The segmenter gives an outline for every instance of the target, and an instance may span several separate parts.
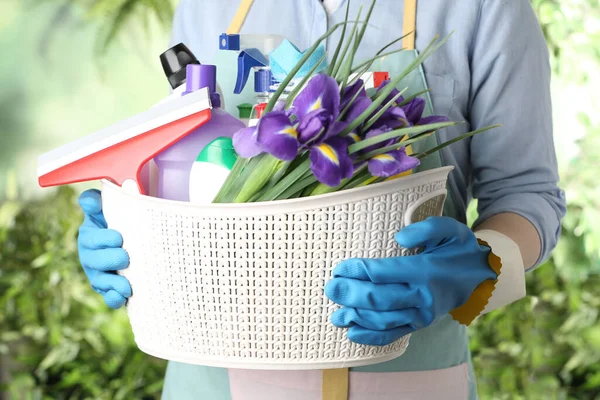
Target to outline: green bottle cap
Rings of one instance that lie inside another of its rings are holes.
[[[242,119],[246,119],[250,118],[251,113],[253,106],[252,104],[246,103],[242,103],[244,104],[239,104],[237,107],[239,111],[239,118]]]
[[[233,147],[232,139],[227,137],[220,137],[215,139],[204,147],[204,148],[197,157],[196,162],[205,162],[221,166],[230,170],[232,169],[237,159],[237,155]]]

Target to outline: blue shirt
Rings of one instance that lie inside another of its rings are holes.
[[[556,244],[560,233],[560,222],[566,211],[564,193],[558,186],[557,162],[553,140],[550,83],[551,72],[547,46],[535,15],[528,0],[429,0],[419,3],[417,12],[416,49],[422,51],[437,33],[444,37],[454,31],[449,41],[424,63],[424,70],[436,113],[466,123],[438,132],[440,141],[445,141],[471,130],[495,124],[504,126],[444,148],[441,153],[444,163],[456,167],[449,177],[449,189],[455,199],[459,221],[466,222],[466,211],[471,198],[477,198],[479,217],[474,226],[498,213],[511,212],[523,216],[533,224],[541,237],[542,253],[536,265],[546,259]],[[347,0],[342,0],[338,10],[328,15],[319,0],[255,0],[241,33],[278,34],[285,36],[301,49],[309,47],[334,24],[344,20]],[[218,35],[226,30],[239,4],[239,0],[181,0],[176,12],[171,43],[183,42],[193,51],[202,63],[209,63],[218,49]],[[402,35],[403,15],[403,2],[396,0],[378,0],[356,60],[370,58],[384,45]],[[353,0],[350,9],[350,18],[355,17],[359,6],[364,3],[363,17],[370,2]],[[340,36],[337,32],[326,42],[334,49]]]

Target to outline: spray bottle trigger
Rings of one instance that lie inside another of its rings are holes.
[[[252,68],[257,67],[266,67],[269,63],[266,57],[257,49],[248,49],[241,52],[238,57],[238,73],[234,93],[239,94],[243,91],[251,72]]]

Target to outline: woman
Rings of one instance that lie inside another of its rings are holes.
[[[424,63],[422,86],[426,80],[435,114],[448,116],[452,120],[469,122],[437,132],[437,141],[446,141],[471,129],[499,123],[503,127],[452,145],[423,163],[430,167],[455,165],[449,179],[449,194],[444,216],[417,223],[398,233],[397,241],[404,247],[425,247],[425,251],[417,256],[372,260],[348,260],[337,267],[325,293],[343,308],[332,316],[332,322],[338,327],[349,327],[348,339],[364,344],[384,345],[412,332],[410,345],[404,355],[390,362],[350,370],[349,399],[477,399],[476,386],[469,353],[466,327],[455,320],[456,310],[468,303],[471,295],[483,281],[496,281],[496,290],[484,312],[504,306],[524,296],[524,274],[547,259],[560,234],[560,222],[565,212],[564,194],[557,185],[558,177],[553,139],[548,51],[540,28],[528,0],[462,0],[458,1],[430,0],[415,7],[416,1],[378,0],[357,59],[366,59],[403,32],[417,32],[403,41],[404,48],[422,50],[438,33],[443,37],[454,31],[450,40]],[[170,362],[163,394],[165,399],[321,399],[321,377],[319,371],[301,372],[294,371],[278,372],[228,370]],[[112,272],[127,267],[128,259],[119,233],[106,229],[99,192],[87,191],[79,200],[86,217],[79,236],[80,260],[95,290],[103,295],[108,306],[120,308],[132,293],[128,281]],[[307,48],[332,25],[344,20],[347,0],[328,1],[254,0],[240,33],[268,33],[284,35],[300,48]],[[231,70],[231,58],[219,51],[217,39],[237,13],[238,0],[181,0],[176,13],[171,41],[185,43],[202,63],[216,64],[223,71]],[[235,75],[222,71],[219,77],[228,110],[249,100],[249,91],[238,97],[231,95]],[[415,53],[408,50],[407,55],[390,56],[380,64],[381,69],[397,75]],[[471,230],[465,225],[467,205],[472,198],[478,199],[479,218]],[[490,252],[502,258],[502,273],[498,276],[488,262]],[[350,3],[350,20],[357,15],[360,1]],[[332,36],[328,43],[337,44],[339,33]]]

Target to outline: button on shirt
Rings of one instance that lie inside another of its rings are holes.
[[[478,199],[479,223],[496,214],[506,212],[516,213],[528,219],[537,229],[542,241],[542,253],[537,264],[546,259],[556,244],[560,233],[560,221],[565,213],[565,198],[557,183],[559,179],[553,139],[549,57],[547,46],[535,15],[528,0],[430,0],[419,3],[417,10],[416,49],[422,51],[437,33],[444,37],[453,32],[449,41],[423,64],[435,113],[466,123],[439,131],[439,141],[446,141],[468,131],[495,124],[504,126],[451,145],[440,152],[444,163],[456,166],[447,183],[456,203],[458,219],[465,223],[468,203],[473,198]],[[334,24],[344,21],[347,0],[341,0],[323,3],[319,0],[255,0],[241,33],[284,35],[301,49],[309,47]],[[183,42],[193,51],[202,63],[209,63],[218,49],[218,36],[226,30],[239,4],[239,0],[181,0],[176,12],[171,43]],[[372,57],[381,47],[402,35],[403,2],[396,0],[378,0],[356,60]],[[350,18],[356,17],[361,1],[351,1]],[[340,36],[339,31],[326,42],[328,47],[335,46]]]

